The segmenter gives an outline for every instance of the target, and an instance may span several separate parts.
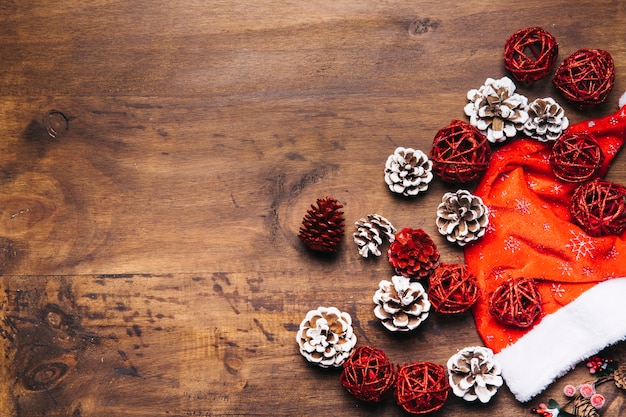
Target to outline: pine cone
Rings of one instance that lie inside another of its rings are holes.
[[[480,197],[472,195],[468,190],[459,190],[456,192],[451,192],[445,193],[437,210],[437,218],[436,222],[439,232],[446,237],[449,242],[456,242],[459,246],[463,246],[483,236],[489,221],[488,216],[489,210]]]
[[[428,317],[431,305],[424,287],[418,282],[412,282],[409,278],[402,276],[394,275],[390,281],[382,280],[379,284],[379,288],[373,296],[373,300],[376,305],[374,312],[376,316],[388,330],[404,332],[412,330],[417,327]]]
[[[616,386],[621,389],[626,390],[626,364],[622,364],[614,371],[613,375],[614,381]]]
[[[553,141],[557,139],[569,125],[569,121],[565,114],[564,110],[553,98],[549,98],[537,99],[530,103],[528,110],[528,119],[523,126],[523,133],[542,142]]]
[[[474,401],[478,398],[481,403],[487,403],[496,393],[498,389],[503,383],[500,366],[495,361],[494,355],[492,350],[486,347],[476,346],[464,348],[450,358],[447,363],[449,375],[449,382],[455,395],[462,398],[467,401]]]
[[[596,408],[592,405],[589,399],[581,396],[578,396],[574,401],[574,412],[577,417],[599,417],[600,415]]]
[[[334,307],[319,307],[318,309],[309,311],[300,326],[296,339],[300,348],[300,353],[310,362],[324,368],[341,366],[351,354],[356,342],[356,336],[353,331],[351,316],[347,312],[342,312]]]
[[[322,252],[331,253],[335,253],[344,233],[344,221],[343,212],[338,210],[344,206],[339,204],[336,199],[329,197],[317,200],[317,207],[311,204],[311,209],[307,211],[299,231],[299,236],[306,246],[312,250]]]
[[[424,152],[410,148],[398,147],[393,154],[388,157],[385,168],[385,180],[389,188],[392,192],[401,194],[405,196],[414,196],[421,192],[426,191],[433,177],[432,170],[432,163]]]
[[[475,126],[486,135],[491,143],[502,142],[508,137],[516,136],[517,131],[522,129],[523,125],[528,120],[528,100],[525,96],[515,93],[516,87],[511,79],[506,76],[498,80],[487,78],[485,84],[478,89],[473,89],[468,92],[467,97],[470,101],[464,108],[466,115],[470,117],[470,123]]]
[[[404,228],[400,232],[396,233],[394,241],[392,242],[388,251],[389,262],[394,268],[397,274],[416,280],[427,278],[432,274],[439,264],[439,259],[440,255],[435,244],[428,234],[421,229]]]
[[[371,252],[376,256],[382,255],[378,247],[383,244],[383,238],[386,238],[390,243],[394,240],[396,229],[385,217],[377,214],[369,214],[366,218],[362,218],[355,223],[357,231],[353,234],[354,242],[358,245],[360,255],[367,258]]]

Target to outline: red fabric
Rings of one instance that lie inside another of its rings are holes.
[[[489,297],[496,287],[509,278],[536,278],[542,299],[542,315],[534,324],[573,300],[596,283],[610,278],[626,276],[626,232],[619,236],[591,237],[570,221],[569,205],[572,194],[578,184],[563,182],[554,177],[549,162],[551,144],[527,139],[518,139],[504,146],[492,155],[490,166],[474,193],[481,197],[490,210],[490,221],[487,232],[483,238],[465,248],[466,267],[478,280],[482,295],[473,308],[477,329],[485,344],[497,353],[530,330],[513,328],[498,324],[488,311]],[[569,132],[582,132],[592,135],[599,143],[605,156],[601,172],[603,177],[626,137],[626,106],[615,113],[600,119],[586,121],[570,126]]]

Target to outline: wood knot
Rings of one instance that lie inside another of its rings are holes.
[[[419,35],[435,30],[440,26],[441,22],[440,20],[432,20],[429,18],[415,18],[409,25],[409,33],[412,35]]]
[[[61,361],[57,362],[50,362],[41,364],[33,368],[23,376],[22,381],[25,388],[32,391],[37,391],[48,390],[58,383],[67,373],[71,366],[66,363]]]
[[[51,138],[55,139],[64,133],[69,130],[69,117],[62,112],[54,109],[48,111],[44,117],[43,122],[45,128],[48,134]]]

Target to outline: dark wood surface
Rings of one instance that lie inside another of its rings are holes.
[[[436,239],[444,262],[462,262],[462,251],[445,243],[434,226],[434,209],[449,186],[434,180],[428,193],[414,200],[399,199],[388,192],[382,174],[386,157],[399,145],[428,151],[436,130],[463,116],[467,90],[479,87],[487,77],[504,77],[502,54],[505,39],[518,28],[539,25],[558,39],[562,58],[582,47],[606,49],[615,59],[617,81],[607,103],[584,113],[563,102],[547,79],[519,90],[530,97],[553,96],[564,104],[572,123],[610,113],[626,86],[626,3],[619,1],[297,1],[54,1],[10,0],[0,3],[0,347],[0,416],[165,416],[286,415],[402,416],[391,398],[378,405],[360,403],[339,386],[338,371],[313,368],[300,356],[294,337],[307,310],[330,304],[352,314],[359,343],[383,348],[396,364],[424,360],[443,363],[461,347],[481,344],[469,313],[448,320],[435,315],[411,335],[400,337],[386,332],[373,316],[371,298],[379,282],[392,274],[386,259],[362,260],[350,238],[352,223],[370,212],[382,214],[399,227],[421,227]],[[308,205],[327,194],[343,202],[348,235],[336,258],[320,258],[305,250],[296,235]],[[488,406],[472,405],[452,396],[439,416],[526,415],[531,406],[559,395],[562,385],[587,379],[583,364],[530,404],[519,404],[504,387]],[[608,390],[605,416],[624,413],[624,395]],[[626,182],[626,159],[621,153],[610,172],[611,179]],[[606,353],[626,361],[626,347],[622,342]]]

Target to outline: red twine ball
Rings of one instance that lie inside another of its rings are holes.
[[[338,210],[344,206],[339,204],[336,199],[330,197],[326,197],[322,199],[317,199],[316,206],[311,204],[311,209],[307,211],[299,231],[299,237],[308,248],[315,251],[327,253],[335,253],[344,233],[344,221],[343,212]]]
[[[541,297],[536,284],[532,278],[517,278],[509,280],[498,286],[491,296],[489,304],[489,312],[501,324],[522,328],[530,327],[541,314]]]
[[[550,163],[553,172],[556,177],[563,181],[570,182],[584,182],[593,178],[598,175],[601,168],[604,157],[599,143],[590,135],[583,133],[565,133],[556,140],[553,146],[550,156]]]
[[[534,82],[544,77],[550,73],[555,65],[558,54],[558,46],[555,37],[540,27],[529,27],[531,28],[520,29],[509,37],[505,44],[504,54],[505,68],[510,71],[517,80],[523,82]]]
[[[360,400],[378,402],[382,400],[384,396],[392,386],[395,380],[395,370],[393,365],[386,355],[382,350],[368,346],[361,346],[356,348],[343,365],[343,369],[340,378],[341,384],[352,394]]]
[[[479,296],[479,288],[475,277],[464,266],[457,264],[440,264],[429,279],[428,298],[436,312],[444,314],[453,314],[465,312],[475,303]]]
[[[553,83],[566,99],[580,107],[593,106],[604,102],[613,88],[615,75],[613,58],[608,52],[598,49],[580,49],[565,59],[558,67],[553,78]]]
[[[419,280],[423,278],[428,278],[437,267],[439,263],[439,259],[440,255],[435,243],[425,231],[421,229],[413,229],[407,227],[396,233],[394,241],[390,245],[388,252],[389,263],[395,268],[396,273],[412,279]]]
[[[453,120],[449,125],[439,130],[435,136],[430,154],[433,165],[433,172],[445,181],[465,183],[478,178],[485,172],[488,167],[491,153],[491,149],[487,137],[476,128],[467,122],[459,120]]]
[[[626,228],[626,187],[612,182],[597,179],[581,185],[574,191],[570,205],[570,211],[573,221],[578,225],[588,234],[595,237],[610,235],[620,235]]]
[[[445,403],[447,399],[448,393],[450,387],[445,368],[440,365],[428,362],[415,362],[399,367],[396,382],[396,390],[393,392],[397,402],[405,411],[416,415],[429,413],[440,409]]]

